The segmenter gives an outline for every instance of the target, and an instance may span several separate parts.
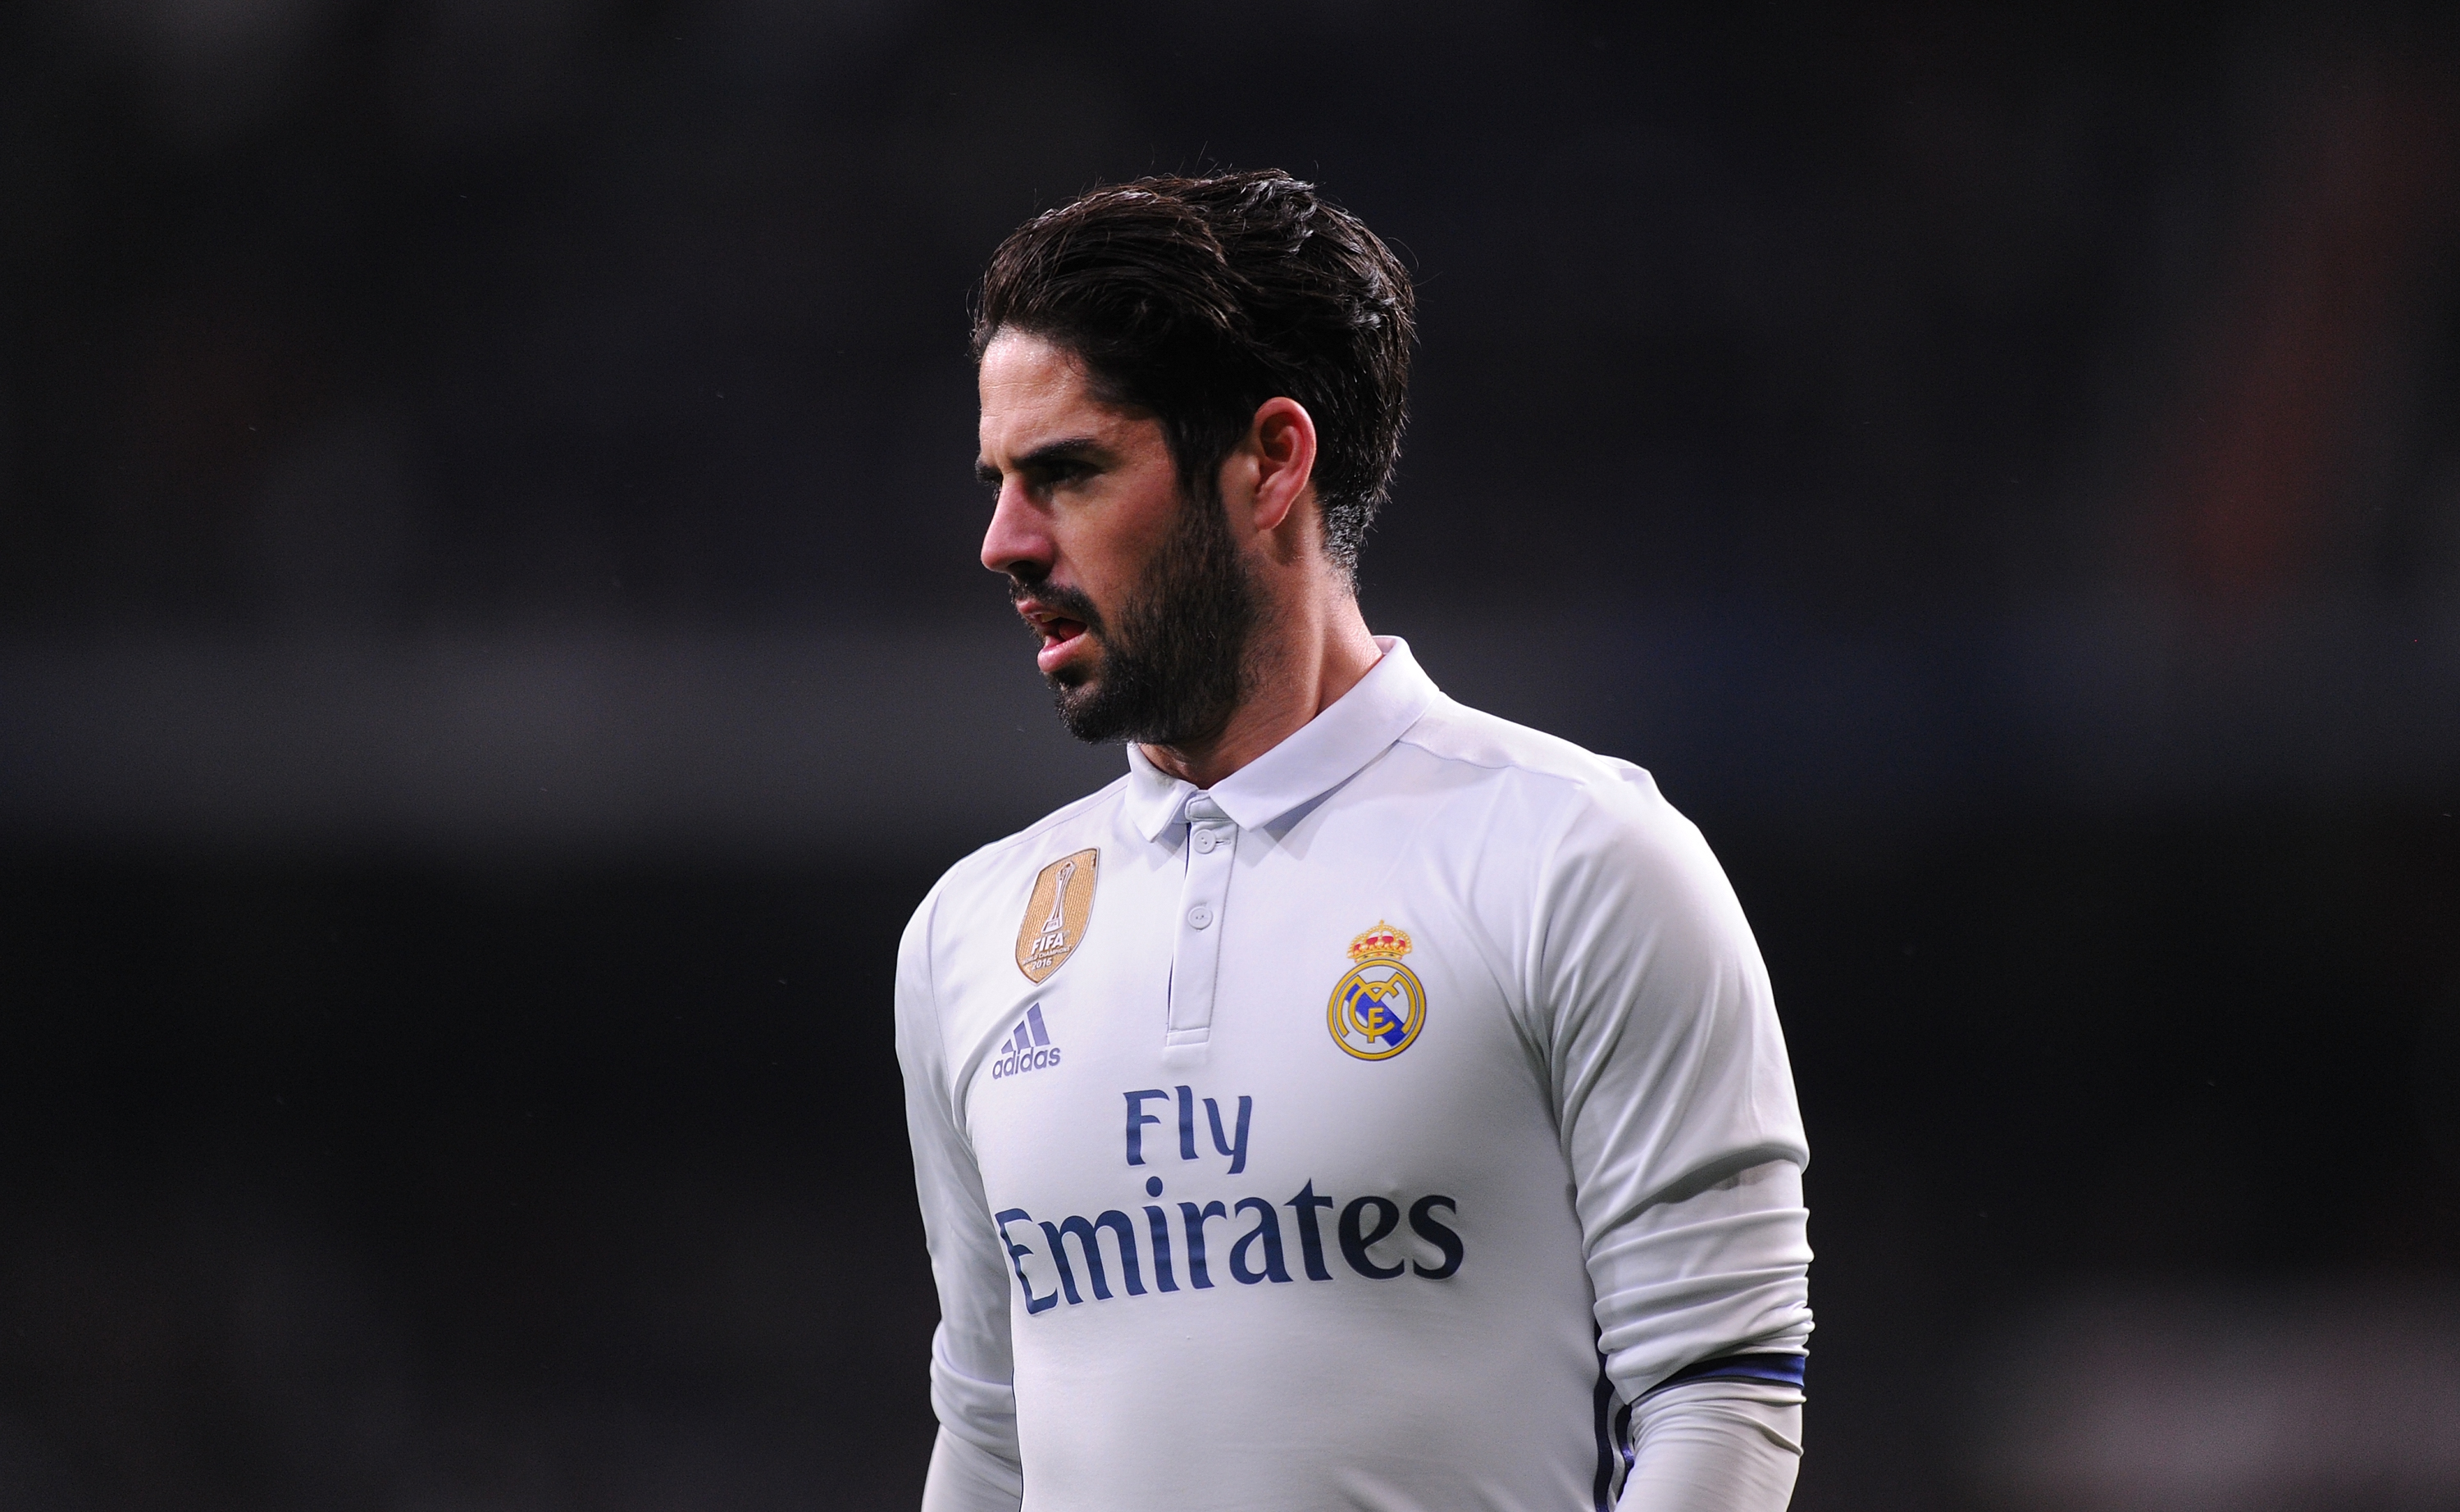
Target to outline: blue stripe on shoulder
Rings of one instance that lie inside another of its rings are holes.
[[[1800,1388],[1805,1387],[1807,1355],[1799,1352],[1747,1352],[1719,1356],[1683,1367],[1651,1389],[1647,1395],[1679,1385],[1705,1379],[1749,1379]]]

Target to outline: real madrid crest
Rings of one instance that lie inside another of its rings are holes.
[[[1397,1055],[1414,1042],[1426,1020],[1427,1003],[1424,987],[1402,960],[1412,948],[1408,931],[1381,921],[1353,940],[1347,950],[1354,965],[1333,989],[1328,1009],[1328,1024],[1333,1039],[1347,1054],[1365,1060],[1384,1060]]]
[[[1015,959],[1020,970],[1031,981],[1039,985],[1059,969],[1083,940],[1094,896],[1098,862],[1098,849],[1084,849],[1048,864],[1036,878],[1019,931]]]

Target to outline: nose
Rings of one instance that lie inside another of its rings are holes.
[[[1021,480],[1011,478],[1002,481],[979,559],[987,569],[1030,582],[1048,575],[1055,561],[1055,543],[1051,538],[1047,512],[1037,507]]]

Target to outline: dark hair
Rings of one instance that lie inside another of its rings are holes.
[[[1200,178],[1156,177],[1093,190],[1024,224],[998,247],[984,277],[971,335],[976,360],[1003,329],[1039,335],[1077,355],[1104,401],[1147,411],[1160,421],[1181,485],[1196,499],[1211,499],[1219,468],[1266,399],[1284,394],[1305,407],[1319,431],[1315,474],[1327,555],[1350,573],[1371,517],[1388,497],[1404,426],[1414,301],[1408,275],[1393,253],[1359,221],[1289,174],[1269,170]]]

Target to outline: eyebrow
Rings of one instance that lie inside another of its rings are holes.
[[[1047,443],[1015,459],[1013,464],[1016,471],[1027,474],[1044,473],[1068,463],[1096,463],[1108,460],[1111,455],[1096,437],[1087,436],[1064,438]],[[979,458],[974,469],[977,479],[988,486],[996,486],[1002,479],[1002,471],[986,458]]]

